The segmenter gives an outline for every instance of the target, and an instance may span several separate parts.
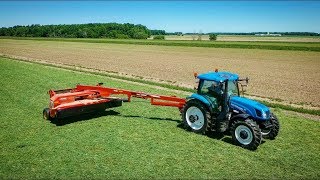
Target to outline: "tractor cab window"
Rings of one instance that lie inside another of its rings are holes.
[[[216,97],[222,95],[223,91],[223,85],[221,83],[213,81],[204,80],[201,84],[200,90],[199,93],[201,94],[205,94],[212,97]]]
[[[231,95],[235,96],[239,96],[239,91],[238,86],[236,81],[228,81],[228,96],[233,96]]]

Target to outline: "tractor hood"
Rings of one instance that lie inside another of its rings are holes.
[[[231,103],[231,107],[233,110],[248,114],[254,118],[254,119],[263,120],[268,120],[270,117],[270,109],[266,106],[260,103],[253,100],[242,97],[236,96],[232,96],[230,101]]]

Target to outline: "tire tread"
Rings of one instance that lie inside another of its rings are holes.
[[[269,133],[268,134],[263,136],[263,138],[274,140],[278,134],[280,129],[280,124],[278,119],[276,115],[272,113],[271,112],[271,116],[270,120],[273,126],[272,127]]]
[[[212,127],[212,117],[210,111],[206,108],[204,104],[198,100],[194,99],[192,99],[188,101],[187,102],[182,109],[182,113],[183,127],[188,130],[190,130],[196,133],[201,134],[206,134],[211,131]],[[188,124],[186,120],[186,119],[185,115],[188,108],[192,106],[195,106],[199,108],[202,112],[204,112],[205,119],[205,123],[204,127],[199,130],[193,130]]]
[[[244,148],[251,150],[256,150],[259,145],[261,144],[262,136],[261,130],[256,122],[249,118],[248,118],[244,120],[241,119],[233,121],[231,125],[230,131],[232,135],[232,138],[235,144]],[[253,132],[253,140],[250,144],[246,145],[241,144],[236,138],[235,135],[235,129],[236,129],[238,125],[245,125],[249,127]]]

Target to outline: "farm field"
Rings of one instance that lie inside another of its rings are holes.
[[[283,36],[279,37],[265,36],[243,35],[218,35],[217,37],[217,41],[264,41],[269,42],[267,41],[276,42],[320,42],[320,37],[297,36]],[[181,36],[173,35],[167,35],[165,36],[166,40],[193,40],[193,36],[191,35],[185,35]],[[202,35],[202,40],[207,41],[209,40],[209,35]],[[194,36],[196,40],[199,37],[195,35]]]
[[[229,48],[252,49],[258,49],[281,50],[286,50],[307,51],[311,51],[320,52],[320,42],[292,42],[270,41],[197,41],[175,40],[155,40],[149,39],[145,40],[129,39],[108,39],[100,38],[102,39],[96,38],[98,39],[92,38],[50,38],[28,37],[0,37],[0,39],[9,39],[24,40],[47,41],[52,41],[75,42],[99,43],[118,44],[123,44],[146,45],[170,46],[189,47],[196,47],[219,48]]]
[[[20,58],[24,58],[85,67],[109,71],[138,76],[157,81],[165,80],[164,81],[183,86],[193,87],[194,83],[193,72],[205,72],[216,68],[237,73],[241,76],[250,78],[249,87],[246,89],[248,94],[262,97],[266,97],[278,100],[284,102],[320,107],[320,97],[318,93],[320,90],[320,73],[319,69],[320,65],[320,52],[315,52],[297,51],[245,49],[215,48],[183,47],[139,45],[125,44],[111,44],[72,42],[42,41],[0,39],[0,53],[4,55],[8,55]]]
[[[182,178],[187,179],[212,178],[249,179],[255,178],[270,179],[315,179],[319,177],[320,159],[320,126],[319,121],[310,120],[286,113],[280,109],[273,110],[279,118],[282,127],[278,138],[273,141],[267,141],[261,145],[257,151],[251,151],[232,145],[228,135],[221,139],[213,135],[209,136],[198,135],[184,130],[178,127],[181,118],[177,109],[168,107],[156,107],[149,105],[148,101],[138,99],[130,103],[126,103],[121,107],[93,116],[73,118],[62,124],[54,124],[42,119],[42,109],[47,106],[49,96],[46,92],[51,88],[57,89],[72,87],[77,83],[86,84],[95,84],[99,82],[104,82],[106,86],[129,89],[161,94],[173,94],[168,91],[141,85],[114,80],[106,77],[59,69],[36,64],[21,62],[5,58],[0,58],[0,74],[2,78],[0,82],[0,112],[1,116],[0,149],[0,179],[34,179],[38,178],[51,179],[71,178],[75,179],[84,178],[108,178],[121,179],[125,178],[162,179]],[[175,94],[179,96],[185,95]]]

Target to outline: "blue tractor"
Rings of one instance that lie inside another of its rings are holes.
[[[205,134],[211,131],[215,131],[221,133],[230,132],[234,143],[244,148],[255,150],[260,145],[262,138],[275,139],[278,134],[280,126],[278,119],[270,110],[267,106],[253,100],[242,97],[240,97],[239,86],[242,87],[248,83],[248,78],[244,79],[239,79],[239,75],[227,72],[218,72],[217,70],[214,72],[210,72],[194,76],[198,79],[197,92],[188,97],[187,101],[182,110],[182,117],[184,127],[196,133]],[[245,80],[246,84],[241,83]]]

